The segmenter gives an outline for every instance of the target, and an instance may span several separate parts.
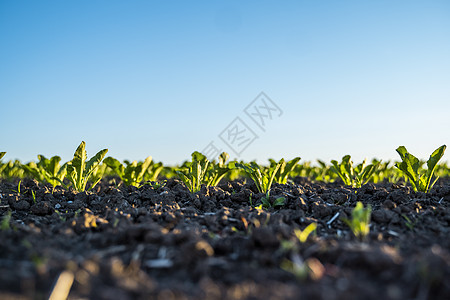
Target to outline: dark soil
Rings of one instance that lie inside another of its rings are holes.
[[[292,184],[272,186],[271,199],[286,197],[286,204],[280,208],[258,209],[262,195],[257,193],[253,183],[231,182],[203,189],[193,196],[178,180],[168,180],[164,187],[118,187],[104,179],[92,192],[79,193],[49,186],[30,180],[22,180],[20,195],[17,191],[18,182],[0,181],[0,215],[3,220],[0,235],[0,298],[46,299],[60,287],[70,288],[70,299],[408,299],[450,299],[450,179],[441,179],[428,194],[416,193],[409,187],[387,183],[366,185],[357,190],[334,183],[314,183],[304,178],[296,178]],[[360,242],[341,219],[350,215],[358,200],[373,207],[370,235]],[[294,236],[294,229],[303,229],[312,222],[317,222],[317,231],[303,244]],[[62,278],[70,278],[65,284]]]

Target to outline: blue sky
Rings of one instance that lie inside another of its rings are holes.
[[[218,136],[238,116],[259,136],[240,154],[239,159],[264,161],[269,158],[302,156],[302,160],[323,159],[329,161],[350,153],[356,162],[366,158],[397,159],[396,148],[403,144],[415,155],[425,159],[437,147],[450,142],[450,1],[137,1],[19,1],[5,0],[0,3],[0,151],[7,151],[6,159],[35,160],[37,154],[62,156],[63,160],[69,160],[80,141],[86,141],[89,156],[106,147],[110,155],[120,159],[142,160],[150,154],[157,161],[174,164],[189,158],[192,151],[204,149],[210,142],[237,157]],[[263,91],[284,113],[268,121],[263,132],[243,111]]]

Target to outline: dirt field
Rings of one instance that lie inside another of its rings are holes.
[[[293,183],[285,185],[274,184],[271,194],[272,199],[282,196],[287,199],[284,207],[257,209],[261,197],[253,183],[244,184],[240,181],[225,182],[216,187],[204,188],[193,196],[179,180],[171,179],[162,187],[118,187],[105,179],[91,192],[77,194],[58,187],[52,192],[51,186],[23,179],[19,195],[17,190],[18,182],[0,181],[0,215],[2,219],[0,234],[0,299],[45,299],[61,290],[70,289],[69,299],[353,299],[450,299],[450,179],[441,179],[428,194],[413,192],[411,188],[390,183],[368,184],[359,189],[350,189],[336,183],[313,183],[307,179],[296,177]],[[364,242],[356,239],[341,218],[349,218],[357,200],[372,207],[370,234]],[[316,232],[303,244],[294,236],[294,229],[303,229],[312,222],[318,223]]]

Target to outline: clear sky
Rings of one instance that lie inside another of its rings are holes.
[[[98,1],[25,1],[1,0],[0,5],[0,151],[8,151],[4,159],[36,160],[36,154],[57,155],[68,161],[82,140],[86,141],[89,157],[104,148],[109,148],[109,155],[122,159],[142,160],[150,154],[157,161],[173,164],[188,159],[194,150],[203,150],[211,141],[217,147],[237,157],[226,143],[219,134],[232,127],[236,116],[259,137],[240,150],[239,159],[266,162],[267,158],[291,158],[298,155],[304,160],[323,159],[327,161],[349,154],[358,162],[365,158],[397,159],[396,148],[402,144],[420,158],[427,158],[439,145],[450,143],[450,1],[390,1],[297,1]],[[264,131],[243,111],[263,91],[282,112],[273,111],[272,119],[266,117]],[[443,160],[450,160],[448,152]]]

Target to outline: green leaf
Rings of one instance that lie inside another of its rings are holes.
[[[68,162],[66,167],[68,176],[71,181],[73,186],[76,191],[80,192],[85,190],[88,181],[94,171],[98,166],[103,159],[106,154],[108,150],[106,149],[100,151],[86,163],[87,156],[85,148],[85,143],[83,140],[75,152],[72,161]],[[95,186],[96,182],[90,187],[92,188]]]
[[[264,178],[265,183],[263,192],[268,193],[270,192],[270,189],[273,182],[275,176],[277,172],[280,167],[284,162],[284,159],[282,159],[277,165],[276,167],[271,170],[270,178],[266,183],[266,179],[267,177]]]
[[[299,162],[301,158],[299,157],[295,157],[295,158],[287,162],[284,161],[284,159],[281,159],[279,163],[281,163],[280,167],[279,168],[275,177],[275,181],[280,184],[286,184],[289,175],[293,170],[298,162]],[[275,166],[278,164],[273,160],[271,160],[271,166]]]
[[[352,220],[346,219],[347,218],[342,219],[349,227],[355,236],[361,240],[365,238],[369,234],[370,230],[370,223],[371,207],[369,204],[365,209],[363,203],[358,201],[356,205],[352,212]]]
[[[101,162],[105,156],[108,151],[108,149],[104,149],[100,151],[86,163],[86,173],[85,178],[87,179],[98,166]]]
[[[271,204],[268,197],[263,197],[262,199],[261,197],[261,202],[263,207],[266,208],[272,207],[271,206]]]
[[[108,167],[112,169],[115,174],[116,174],[123,180],[124,175],[124,171],[125,167],[123,166],[121,162],[114,158],[109,156],[110,157],[106,157],[103,161]]]
[[[68,168],[68,172],[70,169],[71,179],[72,177],[74,181],[75,179],[75,184],[74,184],[77,191],[85,190],[83,188],[83,175],[85,168],[85,166],[87,155],[85,148],[85,143],[83,140],[76,150],[73,157],[70,168]]]
[[[446,149],[446,145],[442,145],[442,146],[436,149],[430,156],[427,162],[427,169],[428,167],[426,174],[426,191],[433,186],[436,181],[434,181],[432,185],[431,183],[432,177],[437,165],[439,161],[443,156]]]
[[[6,152],[0,152],[0,159],[1,159],[5,156]]]
[[[148,156],[140,166],[138,166],[139,170],[138,168],[137,181],[140,183],[143,179],[145,171],[146,172],[150,165],[152,161],[152,156]]]
[[[196,161],[200,162],[205,161],[207,160],[206,156],[201,153],[197,151],[194,151],[191,155],[193,163],[195,161]]]
[[[399,146],[396,150],[399,154],[402,160],[401,164],[400,162],[395,165],[401,170],[416,184],[418,180],[418,170],[420,166],[420,162],[414,155],[410,154],[404,146]]]
[[[342,158],[342,161],[340,165],[336,160],[331,160],[332,165],[330,170],[337,174],[340,179],[342,180],[345,185],[352,185],[352,181],[350,175],[351,174],[347,171],[347,167],[343,166],[347,163],[348,164],[346,160],[350,158],[351,157],[347,155]]]
[[[295,229],[294,232],[294,233],[301,243],[305,243],[307,240],[310,234],[316,230],[317,226],[317,224],[313,222],[314,223],[310,223],[303,231],[299,229]]]
[[[155,181],[157,180],[159,174],[164,168],[163,164],[161,162],[157,163],[152,162],[147,170],[147,173],[144,174],[144,180]]]
[[[276,198],[273,204],[273,207],[282,206],[285,204],[286,200],[286,198],[284,197],[279,197],[277,198]]]
[[[436,180],[432,182],[432,178],[438,162],[442,158],[446,148],[446,144],[437,149],[431,154],[427,164],[428,169],[424,175],[419,174],[421,163],[416,157],[409,153],[404,146],[398,147],[396,151],[398,152],[402,160],[402,162],[396,164],[396,167],[401,170],[404,174],[409,180],[415,192],[416,191],[421,191],[427,193],[434,184]]]
[[[47,170],[50,175],[55,176],[58,172],[60,168],[60,165],[61,157],[57,156],[53,156],[50,160],[49,163],[48,168]]]
[[[187,188],[188,188],[191,193],[194,193],[193,186],[191,178],[190,178],[182,172],[177,170],[175,172],[185,184]]]
[[[346,155],[342,158],[342,162],[341,165],[344,169],[346,171],[342,173],[347,174],[348,178],[349,177],[350,181],[353,177],[354,173],[353,174],[353,169],[352,165],[351,156],[350,155]]]
[[[59,170],[57,174],[56,173],[56,177],[62,180],[63,180],[65,176],[67,173],[67,163],[66,163],[62,165]]]

